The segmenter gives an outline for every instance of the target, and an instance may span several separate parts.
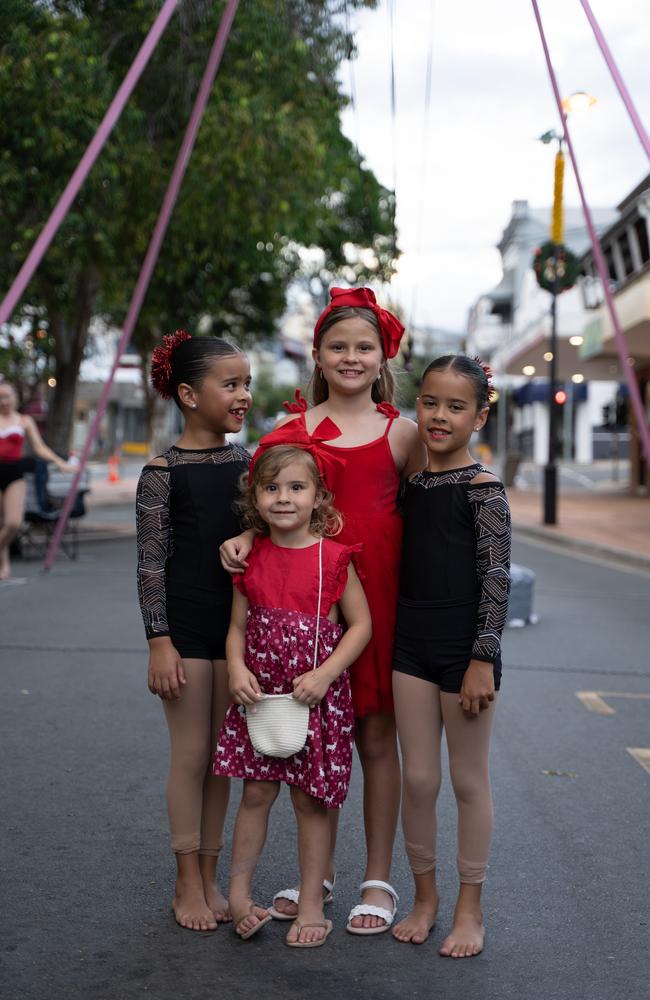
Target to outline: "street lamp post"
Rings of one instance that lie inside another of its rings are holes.
[[[561,258],[566,254],[564,246],[563,205],[564,156],[563,151],[564,135],[551,130],[541,135],[540,140],[546,144],[557,140],[558,148],[555,160],[554,191],[551,231],[552,281],[549,288],[551,295],[551,321],[550,354],[548,373],[548,458],[544,473],[544,503],[543,516],[544,524],[553,525],[557,523],[557,446],[558,404],[556,398],[557,368],[557,299],[561,291],[568,286],[563,280],[564,274],[560,275],[560,267],[565,268]],[[562,101],[565,113],[585,109],[596,103],[596,98],[584,92],[577,92]]]
[[[553,277],[551,287],[551,311],[550,358],[548,362],[548,448],[547,463],[544,470],[544,496],[543,519],[544,524],[553,525],[557,523],[557,441],[558,409],[556,399],[557,369],[557,300],[560,292],[559,261],[563,243],[563,177],[564,173],[563,136],[552,131],[544,134],[541,139],[544,144],[557,139],[558,147],[555,163],[553,209],[552,213],[551,234]]]
[[[558,277],[556,266],[551,295],[551,324],[550,351],[551,357],[548,363],[548,412],[549,416],[548,435],[548,457],[544,472],[544,524],[553,525],[557,524],[557,466],[556,462],[557,452],[557,405],[555,397],[556,391],[557,369],[556,359],[557,353],[557,313]],[[555,249],[557,253],[557,243]]]

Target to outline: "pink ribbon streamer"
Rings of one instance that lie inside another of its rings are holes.
[[[619,322],[610,285],[609,275],[601,245],[593,221],[592,215],[586,198],[578,165],[555,73],[551,59],[537,1],[531,0],[543,48],[548,71],[559,114],[563,125],[564,135],[571,159],[581,201],[584,216],[590,236],[595,262],[612,322],[619,359],[628,386],[630,399],[635,416],[646,461],[650,461],[650,430],[647,423],[644,406],[635,374],[628,361],[629,352],[625,338]]]
[[[588,0],[580,0],[586,16],[591,26],[599,46],[621,97],[647,156],[650,160],[650,140],[616,63],[603,33],[592,11]]]
[[[159,253],[160,249],[192,151],[196,137],[221,60],[238,5],[239,0],[228,0],[204,73],[183,140],[163,201],[161,209],[131,300],[111,370],[104,387],[80,457],[80,461],[56,525],[44,562],[44,569],[49,570],[52,565],[66,525],[90,451],[108,402],[110,391],[120,359],[132,335]]]
[[[43,229],[38,237],[0,306],[0,326],[9,319],[69,210],[94,163],[119,119],[130,96],[168,24],[179,0],[167,0],[153,24],[101,123]]]

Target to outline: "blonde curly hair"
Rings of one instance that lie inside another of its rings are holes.
[[[307,450],[293,445],[278,445],[265,450],[254,463],[252,481],[248,482],[248,472],[243,475],[240,482],[241,497],[236,506],[246,528],[251,528],[258,534],[269,535],[269,526],[260,516],[255,503],[256,489],[273,481],[280,471],[295,462],[302,461],[316,489],[316,496],[321,498],[319,506],[313,510],[309,530],[317,537],[332,537],[340,533],[343,527],[343,516],[333,505],[333,495],[325,486],[313,457]]]

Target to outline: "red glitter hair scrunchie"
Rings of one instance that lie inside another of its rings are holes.
[[[173,398],[169,388],[169,384],[172,372],[171,356],[175,348],[185,341],[191,339],[191,335],[185,331],[179,329],[172,335],[164,335],[162,344],[155,348],[152,354],[151,369],[151,381],[158,394],[164,399]]]
[[[289,413],[299,414],[307,411],[308,407],[307,400],[302,396],[300,386],[295,391],[295,401],[284,401],[283,406]]]
[[[489,365],[482,361],[480,357],[477,355],[473,357],[475,361],[482,369],[487,379],[488,391],[487,397],[489,402],[491,401],[495,391],[494,385],[492,380],[493,378],[493,371]]]

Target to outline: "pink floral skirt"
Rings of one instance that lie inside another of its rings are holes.
[[[350,780],[354,734],[354,718],[348,672],[344,671],[330,686],[320,705],[310,710],[307,742],[300,752],[286,759],[266,756],[255,751],[249,739],[244,706],[230,705],[218,739],[213,764],[213,774],[256,780],[283,781],[322,801],[327,808],[341,808],[347,794]],[[264,694],[290,693],[293,689],[292,679],[312,669],[317,617],[299,612],[255,606],[249,610],[246,632],[246,666],[257,678]],[[321,617],[318,656],[319,665],[331,655],[342,635],[342,627]]]

